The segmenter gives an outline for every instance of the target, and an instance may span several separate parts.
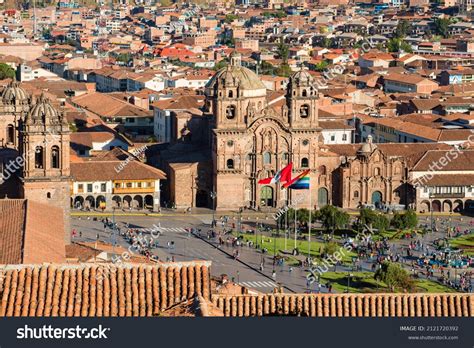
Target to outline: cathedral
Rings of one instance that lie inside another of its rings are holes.
[[[213,115],[214,123],[211,143],[213,168],[213,190],[216,194],[215,209],[255,208],[255,209],[279,207],[297,201],[292,195],[298,195],[298,207],[315,207],[317,200],[317,182],[316,171],[318,159],[318,150],[321,132],[318,123],[318,92],[311,75],[303,70],[294,73],[289,79],[286,94],[283,98],[271,99],[264,85],[255,73],[241,65],[241,56],[237,53],[233,53],[230,58],[230,64],[221,70],[210,80],[205,89],[207,111]],[[290,162],[293,162],[293,177],[306,170],[310,170],[311,199],[307,192],[303,194],[281,189],[278,184],[266,185],[257,185],[260,179],[272,176]]]
[[[58,207],[63,211],[65,237],[67,243],[69,240],[70,186],[70,174],[69,145],[70,133],[68,124],[64,115],[56,110],[49,99],[42,95],[38,97],[31,97],[16,81],[13,81],[1,91],[0,106],[0,170],[2,174],[0,182],[0,199],[7,198],[21,198]]]

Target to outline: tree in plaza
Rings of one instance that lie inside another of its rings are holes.
[[[395,228],[400,229],[408,229],[415,228],[418,224],[418,218],[416,214],[413,210],[408,210],[408,211],[402,214],[403,213],[396,213],[393,218],[391,223]]]
[[[390,262],[384,262],[379,269],[375,272],[374,278],[379,281],[383,281],[389,288],[393,292],[396,288],[400,288],[407,291],[412,290],[414,283],[407,271],[402,268],[399,264]]]
[[[309,219],[309,210],[304,208],[297,210],[297,221],[300,223],[308,223]]]
[[[324,244],[323,253],[325,255],[332,255],[340,249],[340,247],[337,242],[332,241]]]
[[[12,67],[5,63],[0,63],[0,80],[2,80],[8,78],[14,78],[15,76],[15,71]]]
[[[368,208],[362,208],[359,213],[359,217],[357,223],[357,228],[359,231],[367,225],[370,229],[375,228],[380,232],[384,231],[390,226],[390,222],[388,218],[384,214],[378,213]]]
[[[350,218],[348,214],[331,205],[326,205],[318,211],[316,215],[316,219],[320,221],[325,229],[329,232],[331,231],[334,235],[334,230],[341,228],[348,223]]]

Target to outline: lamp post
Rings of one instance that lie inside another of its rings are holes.
[[[242,232],[241,228],[242,222],[242,216],[243,208],[241,207],[239,208],[238,225],[238,231],[239,237]]]
[[[430,220],[431,229],[431,233],[433,233],[434,228],[434,223],[433,206],[433,200],[434,196],[431,187],[429,190],[430,208],[431,217]]]
[[[346,293],[349,293],[350,284],[350,280],[353,275],[353,273],[352,275],[349,271],[347,277],[347,284]]]
[[[259,246],[258,241],[258,233],[259,227],[258,222],[259,218],[257,215],[256,220],[255,236],[256,237],[255,240],[256,248],[258,249]]]
[[[217,195],[215,191],[211,191],[210,194],[210,196],[212,200],[212,220],[211,227],[214,228],[215,226],[215,199]]]

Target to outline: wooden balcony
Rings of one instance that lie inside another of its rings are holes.
[[[152,193],[156,190],[155,189],[154,187],[142,187],[140,188],[113,188],[113,194],[137,194],[148,193]]]

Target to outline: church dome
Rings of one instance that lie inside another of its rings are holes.
[[[60,123],[60,116],[57,110],[53,107],[48,99],[42,93],[36,102],[36,103],[31,109],[31,110],[27,117],[27,122],[38,123]]]
[[[240,54],[233,52],[230,57],[230,63],[228,66],[221,69],[213,76],[206,86],[206,94],[211,95],[214,89],[224,86],[231,87],[238,87],[244,91],[262,91],[266,93],[266,87],[257,75],[256,73],[249,69],[241,66],[241,58]]]
[[[7,85],[2,92],[1,97],[2,95],[2,101],[5,103],[23,103],[28,102],[28,95],[24,89],[20,87],[20,83],[14,80]]]
[[[372,135],[368,135],[366,143],[364,143],[358,152],[362,154],[369,154],[373,152],[377,147],[377,145],[372,142]]]
[[[290,81],[295,84],[299,86],[308,86],[312,84],[313,80],[313,78],[309,72],[305,70],[301,69],[290,76]]]

